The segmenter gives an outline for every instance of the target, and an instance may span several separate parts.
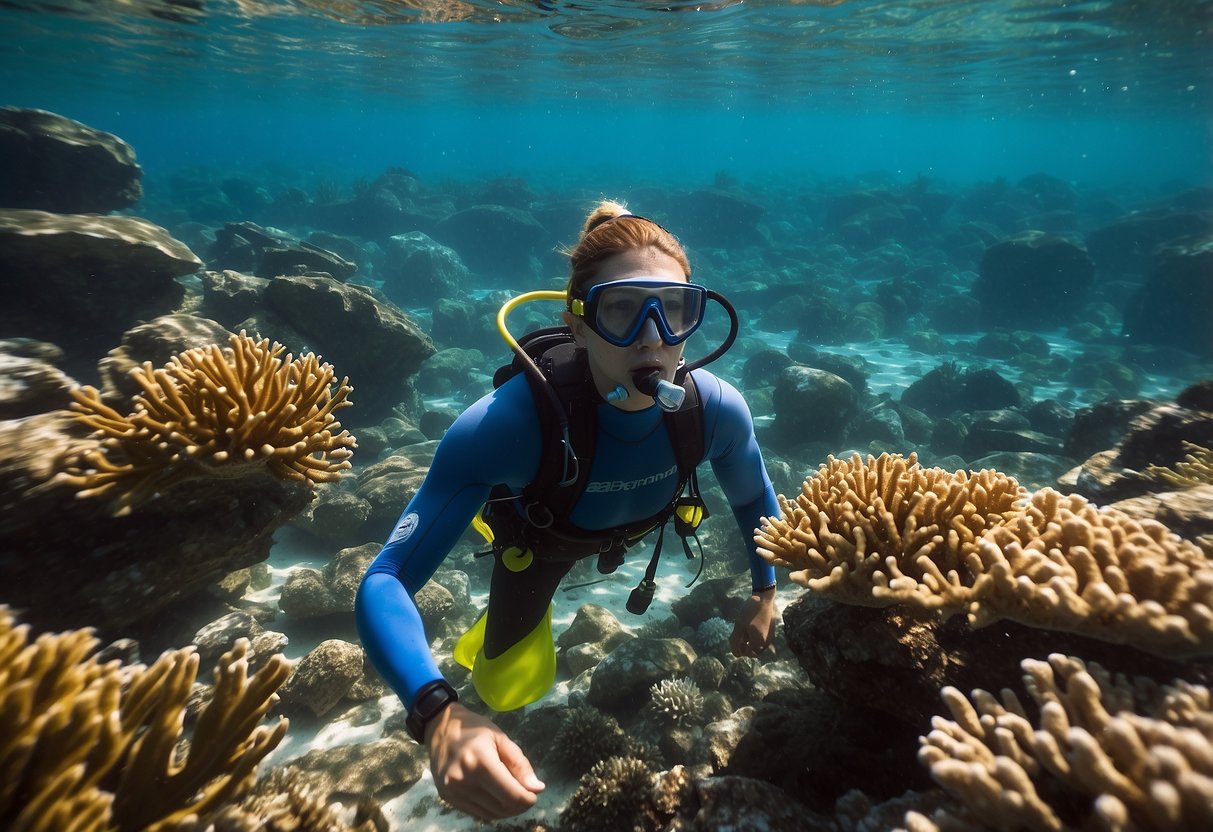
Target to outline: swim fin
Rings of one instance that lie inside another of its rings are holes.
[[[489,659],[484,653],[485,630],[487,623],[487,610],[459,640],[452,655],[461,666],[471,669],[473,685],[481,699],[492,709],[499,712],[514,710],[541,699],[554,685],[556,664],[551,621],[553,605],[549,603],[546,613],[533,630],[498,656]]]

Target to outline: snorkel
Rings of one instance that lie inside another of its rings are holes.
[[[653,398],[662,409],[669,412],[680,409],[686,390],[681,386],[688,373],[720,358],[734,343],[739,331],[739,321],[734,307],[725,297],[710,289],[706,293],[706,298],[714,301],[724,308],[730,319],[730,330],[723,342],[706,356],[689,363],[683,362],[675,372],[673,382],[661,378],[659,369],[641,370],[633,375],[632,382],[637,391]],[[520,358],[523,368],[544,389],[559,413],[563,439],[569,452],[567,418],[554,390],[534,360],[518,343],[509,332],[506,322],[507,315],[519,305],[533,301],[548,300],[568,302],[568,294],[563,291],[533,291],[511,298],[500,308],[496,320],[499,333],[513,352]],[[627,389],[621,385],[608,392],[604,398],[608,401],[621,401],[629,397]]]

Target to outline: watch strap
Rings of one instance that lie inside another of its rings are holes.
[[[418,692],[406,717],[406,726],[411,736],[420,744],[425,744],[425,729],[428,723],[451,704],[458,701],[458,693],[445,679],[438,679],[424,685]]]

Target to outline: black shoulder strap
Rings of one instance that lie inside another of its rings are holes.
[[[567,327],[543,329],[524,337],[520,342],[553,386],[568,418],[570,441],[578,461],[577,477],[573,483],[563,487],[559,485],[565,475],[565,452],[550,398],[532,382],[530,386],[539,417],[543,443],[540,462],[536,475],[522,492],[524,513],[533,524],[540,526],[554,525],[567,530],[575,529],[567,519],[587,485],[596,449],[597,432],[597,412],[601,399],[590,376],[584,351],[575,345]],[[664,414],[664,420],[675,455],[681,483],[686,484],[702,460],[705,450],[702,404],[694,379],[688,373],[682,383],[687,393],[679,410]],[[495,381],[498,385],[520,369],[511,364],[499,370]]]

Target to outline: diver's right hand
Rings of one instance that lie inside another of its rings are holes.
[[[496,820],[520,814],[532,806],[545,786],[536,776],[531,765],[521,750],[495,723],[457,703],[452,703],[426,725],[425,739],[429,752],[432,772],[439,796],[454,807],[484,821]]]

